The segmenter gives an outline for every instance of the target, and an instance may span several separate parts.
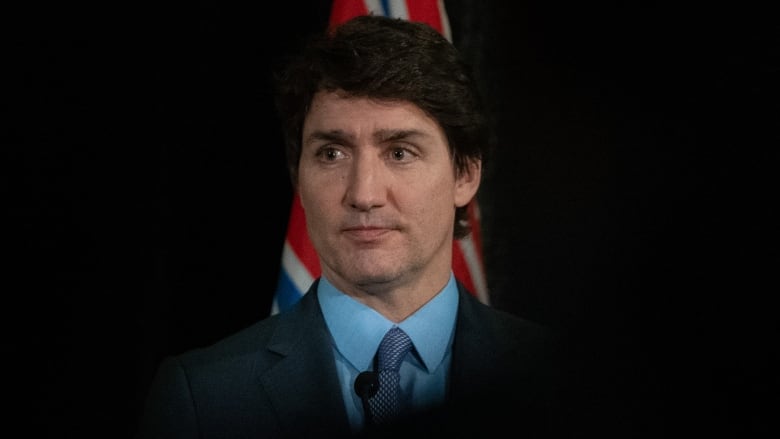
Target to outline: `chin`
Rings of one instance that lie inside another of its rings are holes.
[[[394,271],[391,272],[387,270],[380,271],[374,270],[370,271],[356,270],[352,270],[350,273],[350,279],[354,284],[364,286],[388,284],[398,279],[398,273]]]

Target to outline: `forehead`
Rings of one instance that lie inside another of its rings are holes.
[[[357,97],[337,92],[320,91],[314,96],[309,110],[304,121],[303,129],[304,133],[314,130],[336,130],[348,132],[357,131],[399,129],[420,131],[443,136],[443,131],[437,122],[415,104],[409,101],[401,100],[383,100],[365,97]]]

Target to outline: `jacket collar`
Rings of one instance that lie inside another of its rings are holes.
[[[332,341],[322,316],[316,294],[318,284],[316,280],[294,307],[278,316],[278,324],[266,348],[280,356],[280,360],[268,370],[262,371],[258,377],[262,386],[266,389],[283,429],[292,436],[321,436],[328,431],[346,435],[350,430],[333,358]]]

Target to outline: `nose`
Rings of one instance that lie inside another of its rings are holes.
[[[384,205],[386,201],[387,189],[383,163],[379,158],[372,154],[360,153],[353,162],[349,173],[347,189],[345,196],[345,204],[349,207],[361,211],[367,211]]]

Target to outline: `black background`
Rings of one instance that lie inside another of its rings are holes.
[[[681,433],[765,433],[775,426],[777,403],[777,320],[769,298],[777,293],[776,149],[778,144],[778,23],[768,11],[748,3],[719,6],[706,3],[452,1],[446,1],[455,42],[476,67],[489,105],[498,149],[487,169],[479,196],[488,282],[492,305],[571,333],[583,390],[578,421],[606,435],[659,437]],[[17,7],[4,13],[4,107],[3,150],[6,265],[4,319],[11,417],[27,432],[42,437],[129,437],[149,381],[161,356],[211,343],[267,315],[277,278],[291,195],[269,83],[270,71],[307,34],[325,27],[331,2],[164,2],[120,5],[56,3]]]

